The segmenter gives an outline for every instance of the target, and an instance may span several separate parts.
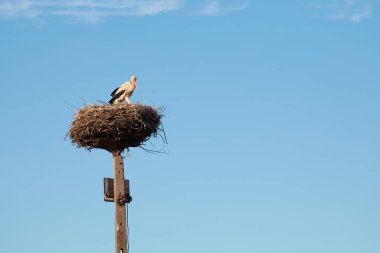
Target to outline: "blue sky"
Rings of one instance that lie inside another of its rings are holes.
[[[130,157],[125,159],[126,175],[130,180],[133,201],[129,208],[131,252],[263,253],[367,253],[380,252],[380,186],[380,137],[379,131],[380,64],[380,1],[232,1],[201,1],[169,0],[149,1],[26,0],[20,1],[0,1],[0,30],[1,138],[0,155],[1,161],[0,252],[104,252],[114,250],[113,204],[103,202],[103,177],[112,177],[112,155],[99,149],[90,153],[74,147],[64,138],[76,109],[99,100],[108,101],[110,92],[133,74],[138,75],[138,87],[131,100],[166,108],[166,115],[163,121],[169,142],[165,148],[166,154],[149,154],[140,149],[132,149]],[[161,142],[154,141],[155,148],[161,148]]]

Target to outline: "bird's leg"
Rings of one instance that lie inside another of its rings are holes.
[[[125,97],[125,100],[127,104],[131,104],[131,102],[129,98],[127,97]]]

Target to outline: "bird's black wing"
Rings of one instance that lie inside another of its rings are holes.
[[[111,98],[108,103],[110,104],[114,104],[112,103],[116,100],[113,98]]]
[[[120,87],[116,88],[111,94],[112,97],[117,91]]]
[[[119,92],[115,94],[114,94],[109,102],[111,104],[113,104],[114,101],[122,95],[125,91],[126,90],[123,90]]]

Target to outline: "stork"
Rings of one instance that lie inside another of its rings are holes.
[[[108,102],[111,104],[118,104],[124,102],[128,103],[126,104],[131,104],[130,98],[137,87],[136,80],[137,82],[137,78],[134,74],[132,77],[131,75],[130,81],[128,81],[124,83],[119,87],[114,90],[111,94],[112,97],[110,101]]]

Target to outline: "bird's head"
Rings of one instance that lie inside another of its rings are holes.
[[[136,81],[137,83],[137,77],[134,75],[132,75],[130,81],[131,79],[131,83],[135,85],[136,88],[137,86]]]

